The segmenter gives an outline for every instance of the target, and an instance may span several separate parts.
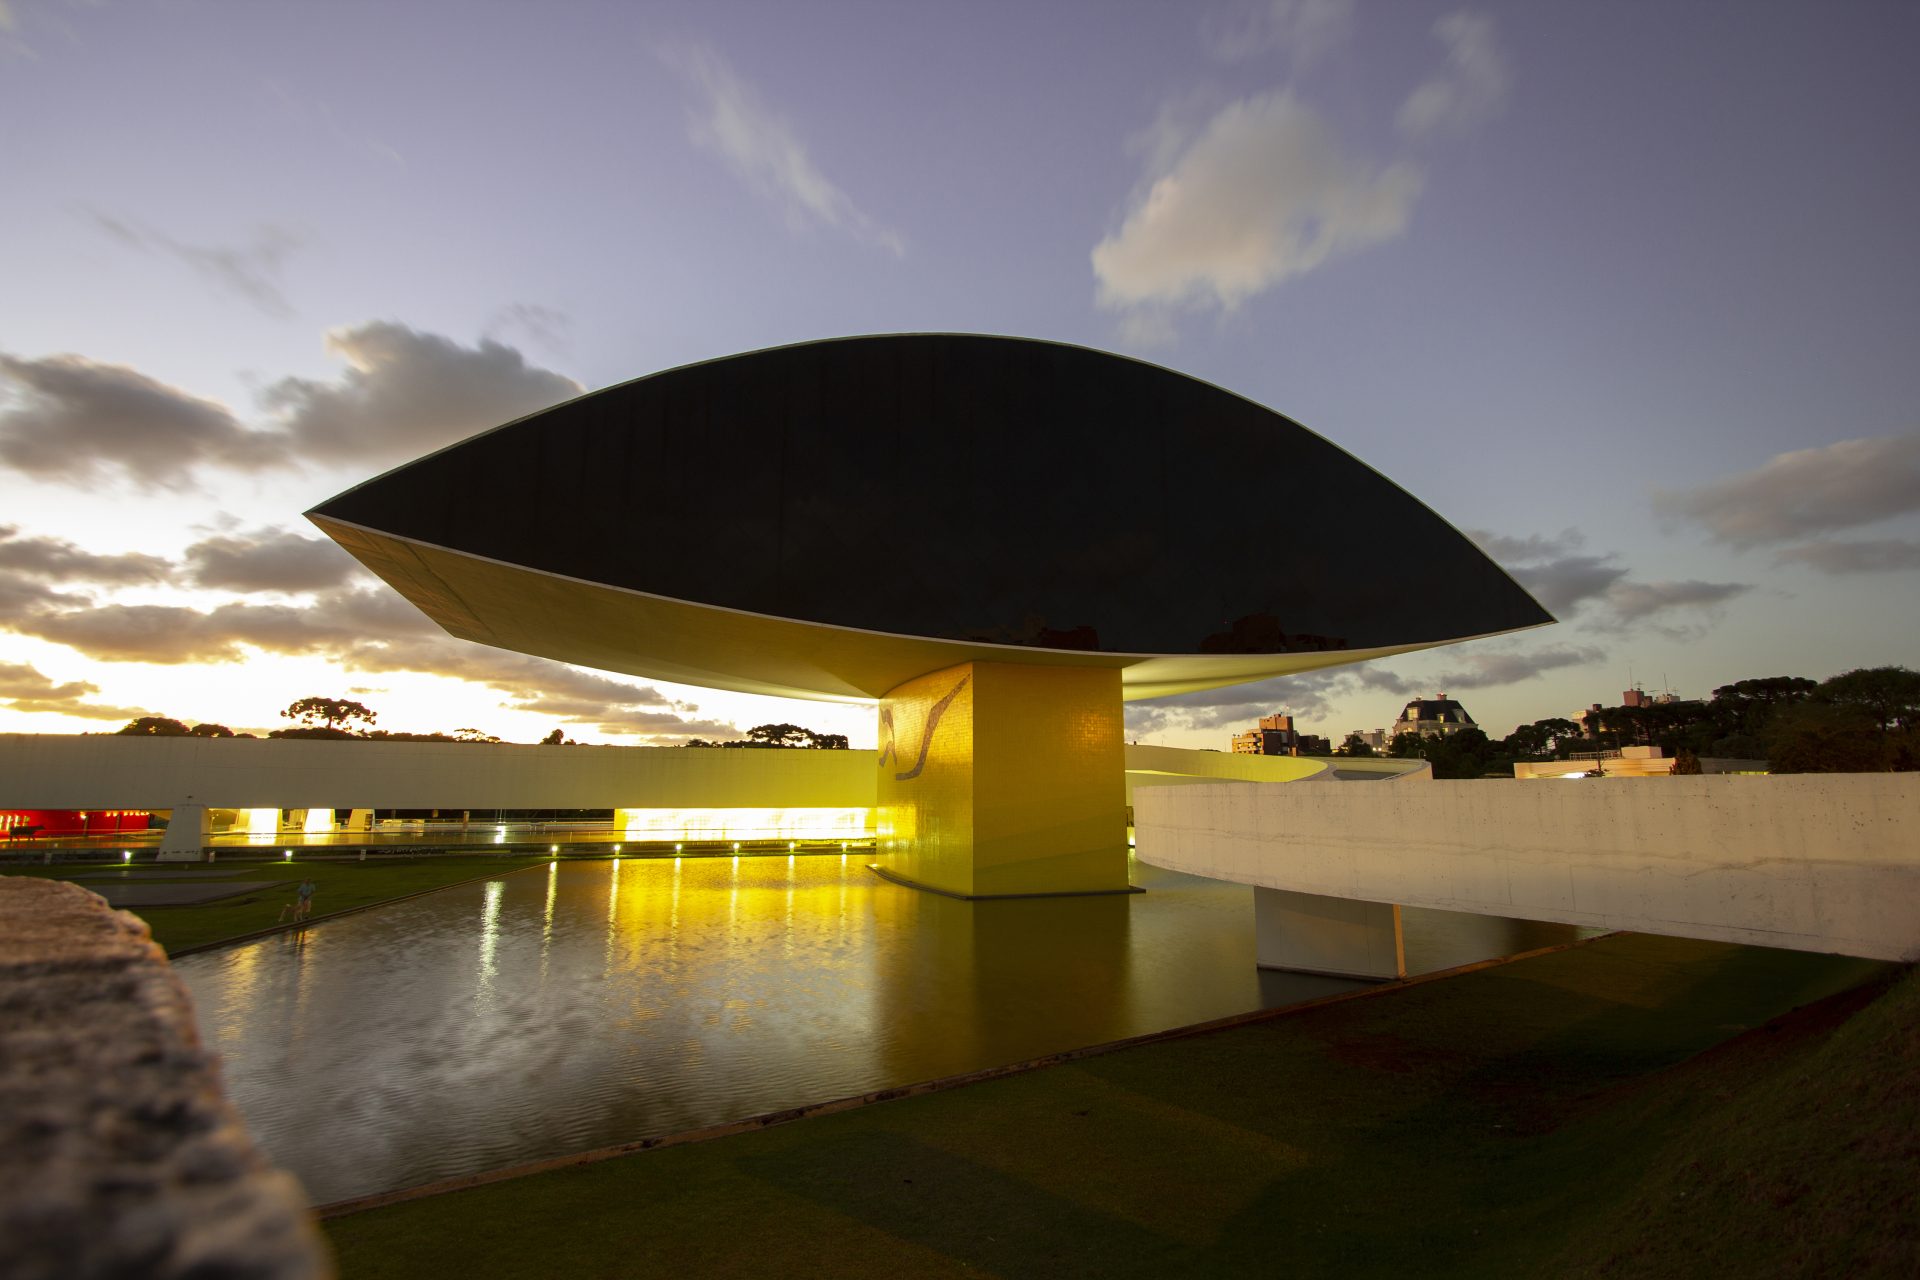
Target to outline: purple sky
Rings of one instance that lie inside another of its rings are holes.
[[[1335,674],[1134,707],[1136,735],[1181,745],[1223,745],[1229,727],[1281,708],[1328,735],[1385,725],[1408,697],[1445,688],[1494,732],[1664,680],[1689,697],[1736,678],[1920,661],[1920,421],[1919,86],[1920,8],[1908,3],[1347,4],[544,4],[0,0],[0,731],[97,731],[138,710],[262,728],[295,696],[363,689],[388,727],[639,742],[787,718],[873,740],[869,712],[619,681],[441,639],[309,534],[298,512],[378,470],[581,389],[765,345],[862,331],[973,330],[1052,338],[1140,355],[1248,395],[1324,434],[1478,537],[1564,620],[1556,627]],[[727,475],[657,476],[583,499],[640,502],[658,486],[703,485],[724,509]],[[1232,519],[1288,494],[1188,494],[1190,519]]]

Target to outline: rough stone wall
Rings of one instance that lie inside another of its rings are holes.
[[[265,1163],[222,1091],[215,1059],[200,1043],[187,993],[142,922],[76,885],[23,876],[0,876],[0,1272],[16,1280],[220,1277],[224,1280],[320,1280],[333,1272],[297,1181]]]

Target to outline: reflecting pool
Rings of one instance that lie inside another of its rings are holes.
[[[568,861],[459,886],[290,934],[178,960],[209,1044],[223,1056],[227,1089],[265,1152],[322,1203],[740,1118],[1313,997],[1358,984],[1256,970],[1251,889],[1134,865],[1142,895],[965,903],[878,880],[859,859],[828,856]],[[1428,970],[1471,959],[1419,913],[1407,913],[1408,966]],[[1513,950],[1571,939],[1573,929],[1526,925],[1509,940]]]

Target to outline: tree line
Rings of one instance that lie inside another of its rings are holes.
[[[1514,762],[1561,759],[1633,746],[1657,746],[1677,761],[1676,772],[1697,771],[1700,756],[1764,760],[1773,773],[1908,771],[1920,769],[1920,674],[1899,665],[1851,670],[1823,681],[1787,676],[1742,680],[1713,689],[1711,698],[1598,708],[1574,718],[1550,718],[1523,725],[1497,741],[1475,726],[1441,738],[1405,733],[1393,739],[1386,755],[1429,760],[1437,778],[1509,776]],[[1333,755],[1368,756],[1378,754],[1352,733]]]
[[[278,714],[294,724],[268,733],[268,738],[373,741],[419,741],[471,743],[500,743],[502,739],[473,728],[461,728],[452,732],[412,733],[374,729],[379,715],[361,702],[346,699],[312,696],[296,700]],[[749,729],[745,740],[722,742],[693,739],[683,745],[694,747],[848,749],[848,738],[840,734],[824,734],[792,724],[771,724]],[[168,717],[145,716],[134,719],[115,733],[121,736],[240,738],[257,737],[216,723],[188,723]],[[556,727],[539,745],[577,746]]]

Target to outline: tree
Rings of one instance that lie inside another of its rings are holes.
[[[1373,747],[1364,740],[1359,731],[1353,731],[1348,733],[1340,746],[1334,751],[1334,755],[1354,758],[1372,758],[1375,754]]]
[[[541,740],[540,745],[564,746],[577,745],[574,741],[565,737],[562,729],[556,728],[551,733]]]
[[[145,716],[134,719],[115,734],[127,736],[188,736],[191,732],[183,722],[171,718],[152,716]]]
[[[1767,757],[1770,771],[1777,774],[1879,772],[1891,768],[1891,755],[1885,734],[1866,714],[1853,707],[1814,704],[1796,708],[1777,725]]]
[[[807,729],[808,746],[813,749],[840,750],[848,750],[848,739],[846,735],[840,734],[824,734]]]
[[[1707,710],[1723,736],[1763,737],[1768,723],[1780,709],[1809,701],[1818,687],[1814,681],[1801,677],[1770,677],[1737,681],[1714,689]]]
[[[213,723],[201,723],[195,725],[188,731],[190,736],[210,738],[230,738],[235,736],[234,732],[226,726]]]
[[[793,724],[782,723],[758,725],[746,731],[746,745],[773,748],[796,748],[809,745],[810,730]]]
[[[1920,722],[1920,674],[1901,666],[1888,666],[1853,670],[1830,678],[1819,686],[1815,696],[1821,702],[1857,709],[1873,721],[1883,734],[1897,726],[1905,730]]]
[[[1699,757],[1692,750],[1682,749],[1676,756],[1671,775],[1676,776],[1691,776],[1703,774]]]
[[[454,731],[454,740],[462,742],[483,743],[498,743],[502,740],[496,736],[487,734],[476,728],[461,728]]]
[[[344,725],[350,722],[360,722],[370,727],[377,719],[377,714],[360,702],[316,696],[310,696],[296,701],[280,712],[281,717],[292,719],[308,728],[323,728],[345,737]]]

